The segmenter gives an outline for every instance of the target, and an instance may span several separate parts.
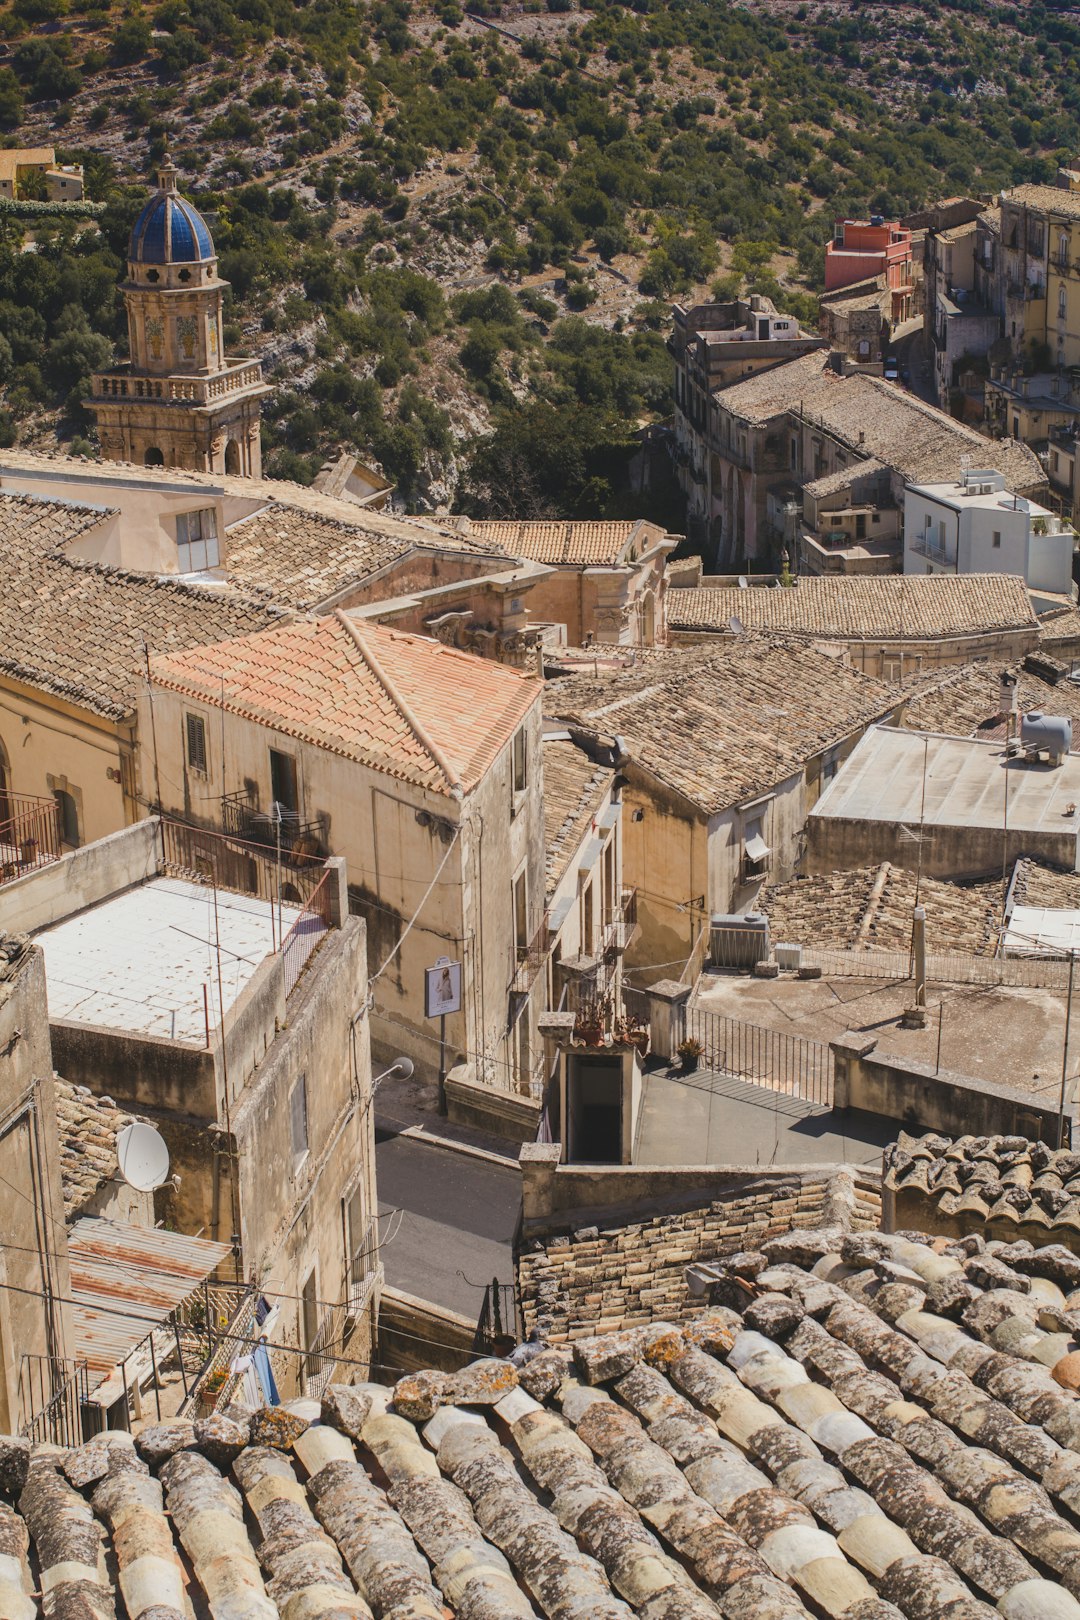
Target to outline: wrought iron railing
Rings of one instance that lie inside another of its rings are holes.
[[[324,849],[324,828],[320,821],[303,821],[296,812],[277,805],[276,811],[259,811],[249,794],[239,792],[222,796],[222,824],[225,832],[276,852],[280,846],[282,861],[292,865],[307,866],[322,860]]]
[[[58,859],[62,851],[60,813],[56,799],[4,793],[0,795],[0,883],[6,882]]]
[[[637,892],[635,888],[624,888],[617,906],[605,914],[601,938],[601,948],[604,954],[624,952],[629,946],[637,927]]]
[[[692,1004],[686,1010],[685,1033],[702,1047],[701,1060],[704,1067],[783,1094],[828,1107],[833,1106],[834,1059],[829,1044],[714,1013]]]
[[[162,869],[166,874],[275,902],[281,894],[286,904],[305,906],[325,876],[325,864],[321,859],[287,860],[284,850],[280,867],[274,854],[261,844],[250,842],[230,833],[220,833],[161,816]]]
[[[341,1307],[333,1306],[322,1316],[312,1341],[304,1348],[302,1365],[303,1394],[310,1399],[317,1399],[323,1394],[331,1379],[338,1361],[344,1327],[344,1312]]]
[[[24,1353],[20,1368],[20,1399],[22,1412],[30,1414],[20,1432],[32,1445],[51,1444],[67,1447],[79,1446],[89,1434],[103,1426],[103,1413],[89,1402],[89,1384],[87,1362]]]
[[[514,1285],[501,1283],[494,1277],[490,1284],[486,1285],[474,1337],[473,1350],[480,1355],[502,1354],[508,1347],[510,1342],[517,1338],[516,1303]]]

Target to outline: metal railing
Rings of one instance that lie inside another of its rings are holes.
[[[306,964],[331,927],[330,873],[325,873],[302,907],[298,917],[284,937],[281,948],[283,961],[286,998],[291,994]]]
[[[206,1346],[201,1363],[192,1379],[187,1382],[185,1397],[178,1409],[179,1416],[205,1413],[229,1403],[243,1376],[231,1372],[231,1364],[240,1355],[247,1353],[254,1335],[255,1313],[258,1293],[252,1284],[240,1291],[224,1328],[212,1321],[218,1314],[216,1297],[193,1295],[189,1305],[196,1306],[201,1297],[208,1300],[201,1323],[191,1320],[180,1329],[181,1339],[190,1338],[193,1343]]]
[[[927,953],[926,972],[928,981],[949,984],[1065,989],[1068,982],[1068,961],[1060,958],[1029,956],[977,956],[960,953]],[[913,961],[910,951],[873,948],[860,950],[832,949],[803,946],[802,964],[820,968],[824,977],[844,977],[904,981],[912,977]]]
[[[324,828],[320,821],[303,821],[297,813],[279,806],[280,821],[272,811],[259,811],[251,797],[243,792],[222,795],[222,825],[225,832],[274,852],[280,847],[282,862],[294,866],[309,866],[321,860],[324,843]]]
[[[0,795],[0,883],[4,883],[58,859],[62,852],[60,812],[56,799],[6,793]]]
[[[289,887],[290,893],[284,897],[289,905],[306,904],[324,877],[326,867],[320,857],[290,858],[283,848],[280,867],[275,853],[264,845],[228,832],[217,832],[161,816],[162,870],[169,875],[276,902],[279,887]]]
[[[104,1413],[89,1402],[89,1384],[87,1362],[80,1360],[72,1361],[24,1352],[20,1367],[20,1408],[31,1415],[19,1432],[34,1445],[49,1443],[65,1447],[80,1446],[88,1434],[104,1426]]]
[[[637,929],[637,888],[624,888],[621,893],[619,904],[609,912],[605,913],[601,934],[601,949],[604,954],[625,952]]]
[[[319,1323],[312,1342],[303,1349],[302,1370],[303,1391],[306,1398],[313,1399],[321,1397],[330,1382],[339,1358],[340,1343],[344,1326],[344,1311],[335,1306],[326,1311]]]
[[[833,1105],[834,1057],[828,1044],[707,1011],[696,1004],[686,1010],[686,1036],[701,1043],[703,1066],[770,1090],[828,1107]]]

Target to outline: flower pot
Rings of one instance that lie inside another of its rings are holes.
[[[686,1073],[692,1073],[697,1071],[700,1059],[696,1056],[685,1056],[681,1058],[681,1072]]]

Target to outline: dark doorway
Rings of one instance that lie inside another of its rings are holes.
[[[0,827],[12,820],[11,802],[10,798],[11,788],[11,781],[10,770],[7,755],[2,743],[0,743]]]
[[[144,465],[149,466],[164,466],[165,462],[164,456],[162,451],[159,447],[151,446],[146,449],[144,456]]]
[[[236,475],[241,474],[240,453],[239,446],[236,441],[230,439],[227,443],[225,449],[225,474]]]
[[[570,1163],[622,1163],[622,1114],[623,1066],[621,1058],[567,1054],[567,1156]]]
[[[280,805],[283,811],[295,817],[298,813],[298,785],[295,757],[270,749],[271,784],[271,797],[273,802]]]

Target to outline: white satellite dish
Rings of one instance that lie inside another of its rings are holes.
[[[117,1155],[121,1176],[136,1190],[151,1191],[164,1184],[169,1175],[170,1160],[166,1144],[159,1132],[149,1124],[134,1122],[124,1127],[118,1134],[116,1140]]]

